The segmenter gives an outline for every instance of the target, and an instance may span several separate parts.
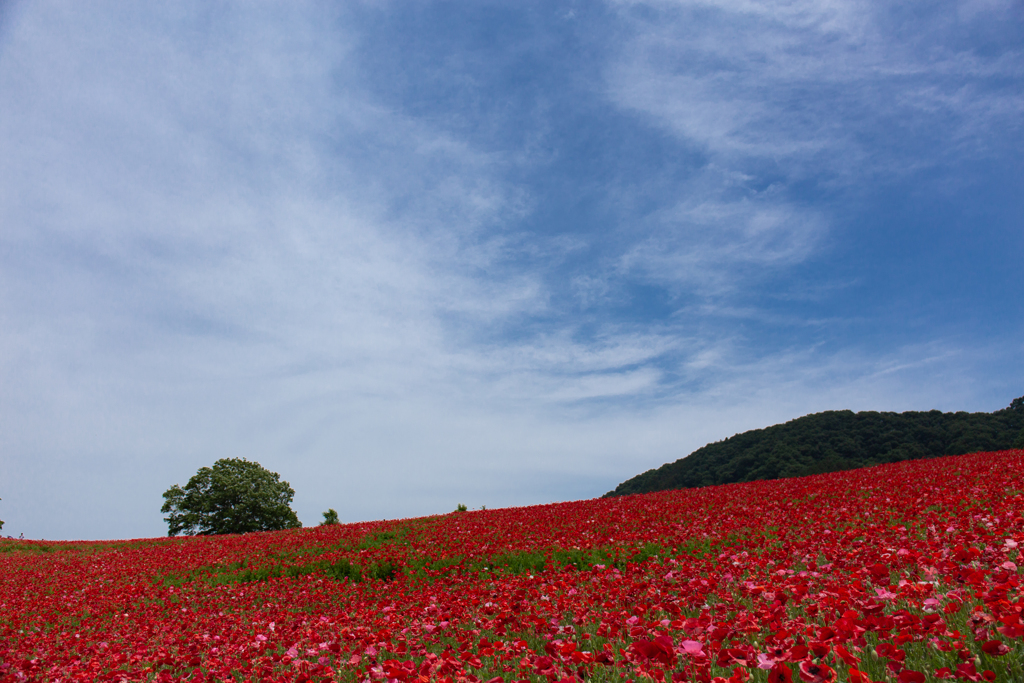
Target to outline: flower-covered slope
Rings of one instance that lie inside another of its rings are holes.
[[[87,543],[1,542],[0,547],[0,681],[131,680],[378,681],[382,682],[628,680],[912,683],[946,679],[1007,682],[1024,680],[1024,628],[1018,554],[1024,535],[1024,451],[1005,451],[909,462],[818,476],[522,508],[465,512],[419,519],[344,525],[239,536]]]

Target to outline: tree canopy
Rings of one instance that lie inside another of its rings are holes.
[[[1024,447],[1024,396],[1014,400],[1009,407],[990,413],[944,413],[939,411],[875,412],[830,411],[804,416],[783,424],[741,433],[722,441],[709,444],[678,460],[640,474],[620,484],[605,497],[760,480],[803,476],[899,461]]]
[[[320,526],[340,524],[338,513],[332,508],[322,513],[324,518],[324,519],[320,524]]]
[[[175,484],[163,494],[164,502],[160,512],[169,513],[165,519],[169,528],[169,536],[233,534],[301,527],[300,522],[290,506],[295,491],[275,473],[269,471],[258,463],[236,458],[220,459],[211,467],[201,468],[184,487]]]

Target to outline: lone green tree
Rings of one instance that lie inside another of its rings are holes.
[[[324,520],[320,524],[320,526],[340,524],[338,513],[333,509],[329,509],[321,514],[323,514]]]
[[[277,473],[270,472],[258,463],[236,458],[220,459],[211,467],[201,468],[184,487],[175,484],[163,494],[164,502],[160,512],[169,513],[164,519],[168,524],[169,536],[235,534],[300,527],[296,513],[289,507],[295,492]]]

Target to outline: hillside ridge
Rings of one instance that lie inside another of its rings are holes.
[[[673,489],[692,488],[730,483],[804,476],[899,461],[1024,447],[1024,400],[1023,396],[1013,400],[1007,408],[988,413],[925,411],[890,412],[838,410],[809,414],[784,423],[745,432],[706,445],[684,457],[626,480],[603,497],[611,497]]]

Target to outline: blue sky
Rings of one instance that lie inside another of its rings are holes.
[[[164,535],[161,492],[223,456],[255,459],[293,484],[299,519],[313,525],[330,506],[346,521],[445,513],[459,504],[494,507],[596,497],[635,474],[737,433],[827,409],[995,411],[1024,393],[1024,9],[1009,0],[885,3],[855,1],[547,2],[186,3],[17,3],[0,5],[0,512],[6,533],[34,538],[120,538]]]

